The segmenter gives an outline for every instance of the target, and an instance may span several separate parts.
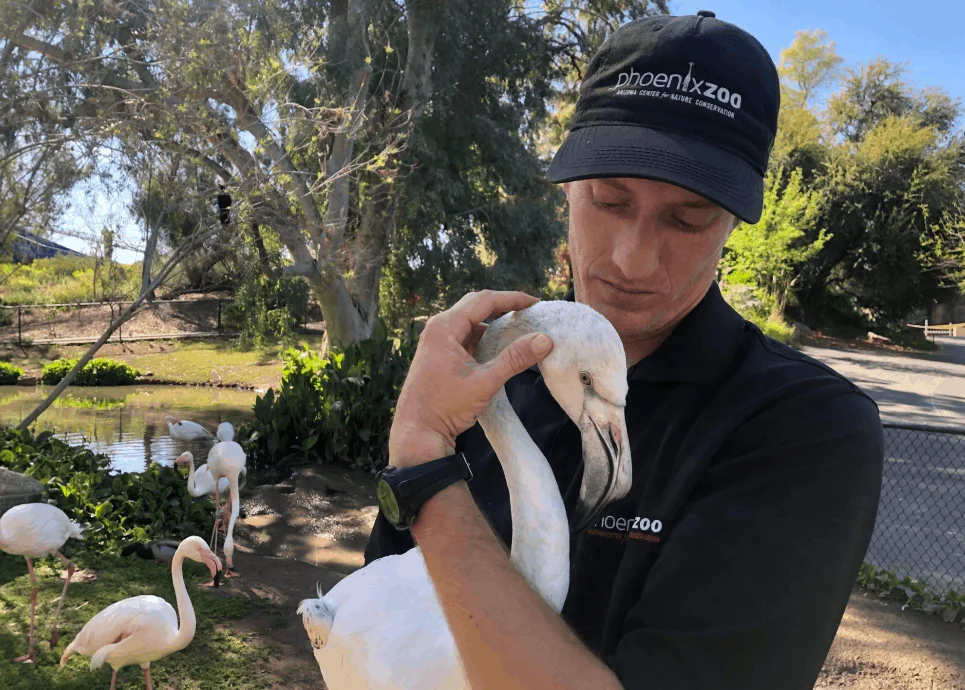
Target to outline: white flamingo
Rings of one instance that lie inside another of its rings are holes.
[[[341,579],[327,594],[302,601],[298,608],[326,685],[330,690],[393,689],[468,690],[469,686],[459,655],[418,546],[402,554],[383,557]],[[539,330],[554,339],[554,350],[538,365],[547,388],[582,434],[584,470],[579,502],[573,517],[573,528],[578,531],[593,521],[607,504],[626,495],[631,485],[631,464],[624,413],[627,384],[625,352],[618,334],[609,322],[592,308],[578,303],[547,301],[499,318],[489,325],[474,354],[477,361],[488,362],[519,336]],[[508,485],[512,523],[511,563],[557,613],[561,610],[568,590],[570,530],[563,501],[551,467],[519,419],[502,389],[478,419],[500,462]]]
[[[177,420],[172,416],[168,415],[165,419],[169,429],[169,433],[172,438],[183,441],[188,441],[204,439],[208,440],[212,439],[214,435],[207,429],[203,426],[195,422],[188,420]]]
[[[193,455],[190,451],[185,451],[174,461],[177,467],[188,466],[187,488],[190,495],[196,498],[207,496],[215,501],[215,482],[210,470],[206,463],[195,469]],[[230,510],[230,500],[221,511],[216,513],[214,526],[209,543],[214,549],[215,532],[222,526],[226,535],[227,529],[225,522],[225,516]],[[221,497],[230,496],[230,482],[227,476],[222,476],[218,483],[218,493]],[[242,472],[239,477],[239,489],[244,488],[246,481],[246,472]]]
[[[233,572],[233,529],[240,510],[239,483],[243,484],[246,473],[246,456],[242,447],[234,440],[234,428],[229,422],[222,422],[218,427],[217,436],[219,440],[209,451],[207,462],[212,478],[220,484],[221,480],[226,477],[229,483],[228,504],[225,508],[230,508],[230,516],[223,548],[226,559],[224,578],[238,577],[237,573]],[[216,514],[220,513],[220,495],[215,492]],[[217,579],[204,586],[218,586]],[[215,533],[215,552],[217,549],[217,533]]]
[[[82,539],[84,527],[71,519],[58,507],[45,503],[28,503],[15,506],[0,515],[0,550],[12,555],[25,556],[32,586],[28,653],[13,661],[30,663],[34,661],[34,637],[35,611],[38,589],[36,578],[33,569],[32,559],[45,557],[55,553],[67,567],[67,575],[57,609],[50,638],[50,648],[55,647],[58,639],[57,626],[69,583],[77,567],[59,551],[69,538]]]
[[[143,668],[147,690],[152,690],[150,663],[185,648],[193,640],[196,630],[196,617],[183,577],[182,567],[184,558],[205,563],[213,577],[221,567],[220,560],[200,537],[190,536],[181,542],[172,560],[172,575],[178,612],[165,599],[152,595],[141,595],[127,598],[110,605],[91,618],[66,648],[61,658],[60,667],[64,666],[74,653],[91,657],[90,670],[96,670],[106,662],[113,668],[110,689],[115,690],[118,669],[130,664],[138,664]]]

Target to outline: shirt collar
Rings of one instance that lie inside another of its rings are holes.
[[[690,382],[709,386],[719,377],[738,349],[745,326],[745,320],[724,299],[715,280],[701,301],[690,311],[661,345],[650,355],[628,369],[629,381],[664,382]],[[562,298],[567,301],[575,301],[574,291],[572,287]]]

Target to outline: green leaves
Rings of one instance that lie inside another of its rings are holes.
[[[250,465],[259,469],[276,468],[317,458],[324,462],[334,462],[375,472],[386,464],[388,435],[396,400],[417,342],[415,335],[411,330],[398,339],[391,337],[388,328],[380,320],[374,329],[374,337],[343,350],[334,347],[325,358],[307,349],[286,351],[281,389],[277,393],[272,389],[255,400],[253,421],[239,432],[239,437],[244,439]]]
[[[910,576],[900,578],[892,572],[865,562],[860,568],[857,580],[858,586],[881,597],[896,600],[913,609],[932,614],[939,613],[945,622],[952,623],[958,618],[965,624],[965,610],[965,593],[949,589],[943,594],[938,593],[921,580]]]
[[[139,375],[138,371],[125,363],[106,358],[94,358],[89,361],[75,377],[73,384],[80,386],[104,386],[127,385],[134,383]],[[77,363],[77,359],[59,359],[50,363],[43,368],[41,376],[42,382],[47,385],[56,385],[70,372]]]
[[[111,473],[109,458],[81,447],[72,447],[45,432],[35,438],[28,432],[0,427],[0,466],[33,476],[44,485],[45,500],[50,500],[75,520],[88,526],[84,541],[101,546],[111,546],[123,542],[160,538],[182,538],[209,529],[213,506],[207,498],[195,499],[188,494],[184,475],[177,469],[153,464],[140,473]]]
[[[749,282],[757,286],[766,305],[782,318],[791,287],[798,278],[800,266],[818,254],[831,236],[822,228],[816,232],[817,238],[810,241],[806,238],[813,228],[820,212],[821,197],[817,190],[804,190],[802,183],[802,171],[796,168],[785,182],[783,169],[768,175],[765,181],[764,210],[760,221],[753,225],[742,223],[732,232],[725,246],[727,251],[721,262],[725,274],[733,272],[738,282]]]

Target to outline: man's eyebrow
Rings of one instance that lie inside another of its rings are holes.
[[[709,209],[716,208],[717,204],[708,200],[689,200],[685,201],[675,202],[670,205],[675,206],[682,206],[687,208],[700,209]]]
[[[601,183],[616,189],[624,192],[631,193],[631,189],[625,184],[616,179],[608,178],[598,178],[597,181]]]

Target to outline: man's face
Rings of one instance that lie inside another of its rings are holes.
[[[733,215],[700,195],[670,184],[644,179],[611,178],[575,181],[563,184],[569,205],[569,249],[572,265],[576,301],[590,305],[610,320],[628,347],[628,356],[632,356],[632,344],[652,341],[673,327],[703,297],[714,278],[723,247],[736,221]]]

